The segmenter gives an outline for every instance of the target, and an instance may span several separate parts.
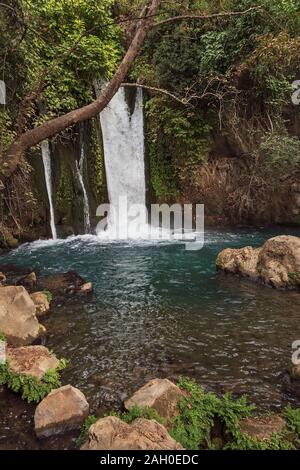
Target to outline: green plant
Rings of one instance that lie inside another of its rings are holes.
[[[14,372],[10,368],[8,362],[0,365],[0,385],[6,385],[11,390],[16,393],[20,393],[23,399],[27,401],[28,403],[41,401],[44,397],[48,395],[52,390],[61,386],[60,377],[60,371],[66,367],[67,363],[66,359],[61,359],[58,366],[55,370],[49,369],[40,380],[33,376]]]
[[[43,289],[43,292],[46,296],[49,303],[51,303],[53,299],[53,295],[49,290],[45,289],[44,291]]]
[[[165,420],[159,414],[155,409],[148,407],[140,407],[136,405],[133,405],[128,411],[118,414],[113,414],[118,417],[124,421],[129,424],[133,422],[134,420],[138,418],[153,419],[157,421],[157,422],[161,424],[165,424]]]
[[[177,385],[187,393],[186,397],[182,398],[179,403],[179,415],[174,419],[170,434],[186,448],[191,450],[195,450],[202,447],[207,448],[212,448],[211,439],[211,431],[217,419],[226,427],[229,433],[236,432],[240,419],[251,415],[255,408],[247,403],[246,397],[242,397],[234,401],[229,393],[220,398],[215,394],[211,392],[207,392],[192,380],[185,378],[181,378]]]
[[[77,447],[81,447],[84,443],[87,440],[90,427],[99,419],[94,415],[91,415],[87,417],[84,423],[81,428],[80,433],[77,439],[76,440],[76,445]]]
[[[299,447],[300,445],[300,408],[295,409],[294,407],[293,409],[289,403],[283,411],[283,415],[286,419],[288,428],[295,434],[296,438],[296,443]]]
[[[0,341],[5,342],[6,341],[6,337],[4,333],[0,331]]]

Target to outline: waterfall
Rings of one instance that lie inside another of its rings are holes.
[[[55,241],[57,238],[56,228],[55,224],[54,211],[52,196],[52,182],[51,161],[51,157],[49,144],[48,140],[44,140],[41,145],[42,158],[43,162],[46,186],[49,202],[50,212],[50,224],[52,235],[52,237]]]
[[[131,111],[128,106],[124,88],[120,88],[109,104],[100,114],[100,119],[103,137],[104,155],[109,200],[110,204],[119,210],[119,217],[113,216],[111,213],[108,219],[108,231],[120,234],[123,223],[121,219],[124,214],[120,215],[121,209],[119,205],[120,199],[126,197],[128,209],[133,204],[142,205],[146,210],[146,187],[145,183],[144,144],[143,91],[137,88],[134,105],[134,109]],[[126,212],[127,220],[129,218]]]
[[[81,147],[81,154],[79,162],[76,159],[76,167],[77,175],[83,194],[83,209],[84,223],[84,227],[85,233],[89,233],[91,228],[90,217],[89,202],[87,193],[84,182],[84,164],[85,158],[84,145],[82,142]]]

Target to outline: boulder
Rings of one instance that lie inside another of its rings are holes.
[[[31,295],[31,299],[32,299],[35,305],[36,309],[36,316],[38,317],[42,316],[48,312],[50,308],[50,307],[47,296],[44,292],[36,292]]]
[[[49,395],[40,402],[36,409],[34,417],[35,429],[36,435],[41,438],[59,434],[72,430],[80,428],[89,414],[89,405],[83,393],[70,385],[67,385],[51,391]]]
[[[98,420],[89,430],[88,440],[81,448],[81,450],[183,450],[183,447],[170,436],[165,428],[154,420],[149,420],[141,418],[137,419],[130,425],[116,417],[109,416]]]
[[[232,249],[228,248],[224,250],[218,255],[216,263],[217,269],[227,273],[240,275],[273,287],[283,289],[300,289],[300,238],[292,236],[283,235],[272,238],[266,241],[261,248],[257,248],[247,247],[239,249]]]
[[[28,346],[16,348],[7,348],[6,357],[9,364],[10,370],[16,373],[33,376],[40,380],[48,370],[55,370],[59,365],[59,361],[53,353],[52,353],[44,346],[37,345],[35,346]]]
[[[184,395],[183,391],[173,383],[167,379],[153,379],[136,392],[132,397],[125,401],[124,405],[127,410],[134,406],[137,406],[141,408],[150,407],[156,410],[159,414],[161,416],[167,420],[169,420],[178,413],[178,405],[179,401]]]
[[[251,418],[246,418],[240,421],[240,428],[241,432],[252,438],[259,440],[269,440],[272,436],[281,432],[285,429],[286,425],[285,419],[279,415],[275,414],[273,415],[269,415]]]
[[[14,346],[22,346],[30,344],[38,338],[45,332],[45,328],[39,323],[35,313],[36,313],[36,307],[25,288],[21,286],[8,286],[6,287],[0,287],[0,331],[5,334],[8,344]]]
[[[21,285],[31,290],[32,289],[33,289],[37,282],[37,277],[34,271],[30,273],[25,275],[25,276],[18,280],[17,285]]]
[[[238,274],[255,279],[257,278],[257,267],[258,259],[261,249],[259,248],[246,247],[239,249],[234,249],[228,248],[222,251],[218,256],[216,264],[218,269],[222,270],[226,273],[234,274]]]
[[[293,288],[300,287],[300,238],[293,236],[280,236],[269,239],[263,246],[258,261],[258,269],[260,277],[263,282],[271,285],[277,288]]]
[[[78,274],[75,272],[71,271],[66,273],[53,274],[53,275],[38,279],[37,288],[42,291],[45,290],[49,290],[53,295],[55,302],[69,296],[83,292],[80,290],[85,284],[89,284]]]

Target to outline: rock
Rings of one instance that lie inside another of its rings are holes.
[[[239,249],[225,249],[218,255],[216,263],[217,269],[226,273],[237,274],[258,281],[276,288],[295,289],[300,287],[300,238],[292,236],[283,235],[272,238],[266,241],[264,245],[260,248],[247,247]]]
[[[30,344],[38,338],[45,332],[45,328],[39,323],[35,314],[36,308],[30,296],[23,286],[8,286],[6,287],[0,287],[0,331],[4,333],[7,339],[8,344],[14,346],[22,346]]]
[[[47,437],[63,433],[71,430],[80,428],[89,414],[89,406],[83,393],[70,385],[67,385],[51,391],[49,395],[40,402],[36,409],[34,417],[35,429],[36,435],[39,437]]]
[[[49,290],[53,295],[55,301],[59,301],[66,296],[70,296],[81,292],[81,287],[86,284],[87,284],[85,280],[75,272],[71,271],[66,273],[56,274],[43,278],[39,278],[37,286],[40,291]]]
[[[30,273],[25,275],[25,276],[18,280],[17,285],[21,285],[29,289],[33,289],[37,282],[37,277],[34,271]]]
[[[300,287],[300,238],[292,236],[287,236],[283,235],[269,239],[263,246],[258,261],[258,268],[261,280],[265,283],[270,284],[277,288],[291,288]]]
[[[91,293],[93,290],[93,286],[91,282],[88,282],[79,287],[80,292],[87,293]]]
[[[4,285],[7,279],[4,273],[0,272],[0,286]]]
[[[11,235],[7,235],[5,238],[6,245],[10,248],[13,249],[17,248],[19,246],[19,242],[16,238]]]
[[[81,450],[183,450],[183,447],[170,436],[165,428],[154,420],[149,420],[141,418],[137,419],[130,425],[116,417],[109,416],[98,420],[95,424],[92,425],[89,431],[88,441],[81,447]]]
[[[33,301],[35,305],[36,309],[36,316],[38,317],[42,316],[48,312],[50,308],[50,307],[46,294],[43,292],[36,292],[32,294],[31,293],[31,298]]]
[[[294,379],[295,379],[299,380],[300,378],[300,364],[296,365],[292,365],[289,370],[290,374],[290,376]]]
[[[252,438],[259,440],[268,440],[273,435],[277,434],[281,432],[285,429],[286,425],[286,421],[279,415],[268,415],[259,417],[241,419],[240,425],[240,429],[242,433],[246,434]]]
[[[184,397],[184,393],[177,386],[167,379],[153,379],[136,392],[132,397],[125,401],[124,405],[127,410],[133,406],[137,406],[141,408],[150,407],[156,410],[159,414],[159,415],[168,420],[170,419],[178,413],[178,403],[181,398]]]
[[[261,250],[260,248],[256,249],[251,247],[246,247],[239,249],[234,249],[228,248],[224,250],[218,255],[216,264],[218,269],[220,269],[227,273],[238,274],[255,279],[258,277],[257,268],[258,258]]]
[[[48,370],[55,370],[59,365],[59,361],[53,353],[52,353],[44,346],[37,345],[35,346],[28,346],[17,348],[7,348],[6,355],[9,366],[12,371],[21,374],[33,376],[40,380]]]

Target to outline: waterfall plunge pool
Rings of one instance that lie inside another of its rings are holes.
[[[214,262],[219,251],[226,247],[258,246],[271,236],[284,233],[299,235],[298,231],[277,229],[272,231],[207,231],[204,250],[187,252],[182,244],[140,242],[122,243],[109,243],[89,235],[54,241],[44,241],[23,245],[18,249],[0,257],[0,264],[14,264],[36,268],[44,275],[74,270],[94,284],[94,293],[91,297],[56,307],[44,321],[48,334],[46,345],[60,357],[68,358],[71,362],[62,377],[64,384],[70,383],[84,392],[91,406],[91,413],[96,414],[119,407],[124,399],[152,377],[176,378],[181,375],[193,377],[200,383],[217,392],[232,391],[237,394],[245,393],[259,409],[277,409],[293,398],[283,391],[283,375],[291,359],[291,343],[300,338],[300,294],[293,292],[281,292],[233,277],[216,274]],[[26,405],[15,395],[2,391],[0,417],[0,448],[74,448],[74,438],[58,438],[39,442],[34,438],[33,421],[34,407]]]

